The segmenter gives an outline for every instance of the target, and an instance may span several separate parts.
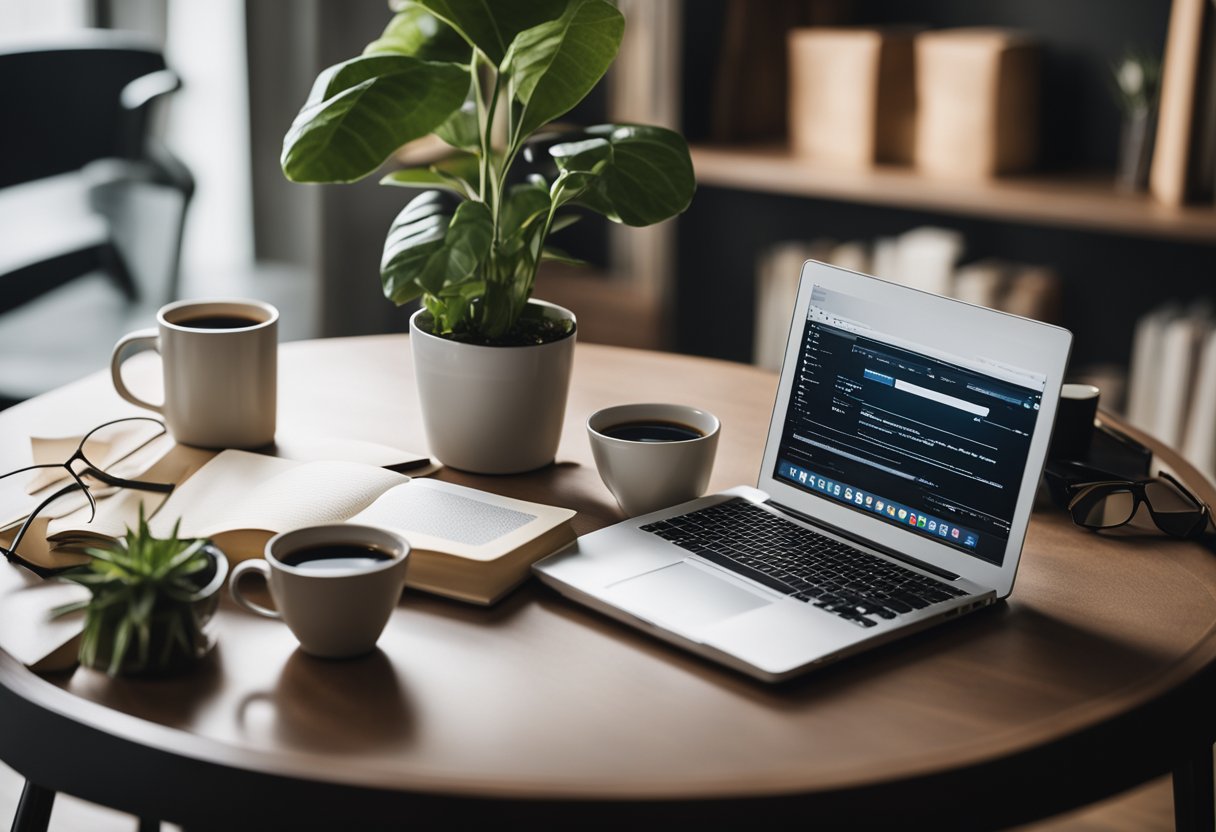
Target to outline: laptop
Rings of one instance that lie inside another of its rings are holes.
[[[784,680],[986,606],[1010,594],[1045,457],[1072,338],[1066,329],[982,308],[809,260],[803,268],[760,473],[755,487],[740,486],[597,530],[533,566],[540,579],[568,597],[682,647],[764,681]]]

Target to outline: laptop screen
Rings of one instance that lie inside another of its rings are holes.
[[[998,566],[1002,564],[1047,376],[978,355],[953,355],[924,342],[925,321],[909,322],[901,309],[814,285],[804,326],[773,475],[781,480]]]

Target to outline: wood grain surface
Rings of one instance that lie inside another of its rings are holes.
[[[1003,777],[1015,766],[1029,786],[1072,778],[1077,797],[1000,807],[1011,823],[1167,772],[1181,738],[1205,731],[1184,694],[1207,676],[1216,656],[1216,560],[1207,548],[1142,531],[1100,536],[1078,530],[1060,513],[1035,513],[1010,601],[781,686],[764,686],[614,623],[531,582],[488,611],[408,591],[374,654],[354,661],[326,662],[301,654],[286,627],[225,606],[219,618],[219,648],[194,674],[166,681],[111,680],[87,669],[44,681],[0,654],[0,687],[60,719],[198,765],[397,793],[560,801],[677,801],[859,795],[879,816],[895,809],[871,802],[887,786],[952,777]],[[576,508],[580,534],[621,518],[593,466],[583,423],[599,407],[632,401],[670,401],[707,407],[724,424],[711,489],[755,482],[777,377],[741,364],[580,344],[558,464],[528,475],[486,478],[444,469],[439,477],[496,492]],[[280,369],[280,432],[327,433],[425,451],[406,336],[384,336],[284,344]],[[98,375],[0,414],[0,469],[20,465],[29,432],[78,429],[127,410]],[[131,383],[155,389],[158,367],[154,361],[131,362]],[[0,756],[19,770],[33,758],[0,732]],[[1163,448],[1160,457],[1213,500],[1213,488]],[[1050,765],[1097,767],[1055,772]]]

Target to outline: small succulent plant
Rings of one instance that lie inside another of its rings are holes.
[[[167,538],[157,538],[151,533],[141,507],[137,528],[105,547],[86,549],[92,560],[62,577],[89,589],[92,598],[55,609],[54,616],[85,610],[85,621],[79,656],[83,664],[105,670],[110,676],[165,673],[184,666],[205,654],[211,643],[204,629],[215,609],[219,590],[227,571],[227,562],[222,553],[203,539],[178,539],[178,523]]]

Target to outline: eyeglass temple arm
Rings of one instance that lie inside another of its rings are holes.
[[[161,493],[171,493],[176,486],[172,483],[161,483],[137,480],[133,480],[117,477],[97,469],[90,465],[82,473],[103,483],[112,486]]]
[[[1202,500],[1191,491],[1178,479],[1164,470],[1159,470],[1159,476],[1166,479],[1178,488],[1184,494],[1198,505],[1205,509],[1210,511],[1210,507]]]

